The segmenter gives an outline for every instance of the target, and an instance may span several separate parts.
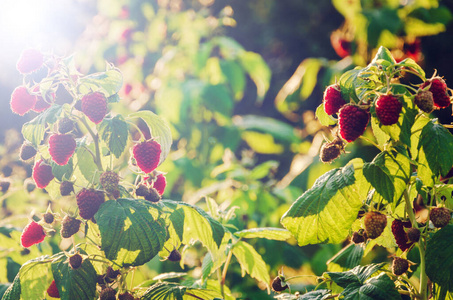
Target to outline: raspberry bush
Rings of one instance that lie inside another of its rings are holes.
[[[350,238],[351,242],[328,263],[335,263],[337,268],[323,274],[318,280],[320,289],[309,293],[314,296],[322,292],[327,298],[354,299],[359,294],[368,299],[400,299],[405,296],[414,299],[446,299],[453,294],[452,278],[453,250],[450,244],[453,239],[453,226],[451,222],[453,186],[449,182],[453,161],[453,137],[449,130],[451,124],[442,124],[430,114],[431,110],[420,104],[420,94],[428,90],[436,98],[434,106],[436,110],[451,108],[451,93],[445,81],[440,77],[427,78],[422,68],[410,58],[397,62],[386,48],[381,47],[369,65],[345,72],[336,82],[346,103],[336,115],[330,115],[330,108],[325,110],[325,100],[317,110],[317,116],[322,123],[330,128],[335,141],[342,137],[345,141],[344,151],[337,153],[337,157],[348,152],[348,145],[358,138],[376,147],[377,154],[371,162],[355,157],[343,167],[335,168],[318,178],[314,185],[299,197],[281,219],[281,223],[293,234],[300,246],[311,244],[338,243]],[[382,246],[389,257],[393,256],[393,264],[389,259],[377,260],[372,264],[361,265],[361,261],[377,246]],[[288,293],[283,295],[281,299],[304,299]],[[329,163],[333,160],[323,158],[326,154],[321,151],[320,160]]]

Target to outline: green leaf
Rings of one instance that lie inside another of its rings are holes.
[[[302,246],[309,244],[328,243],[340,243],[345,239],[352,224],[356,220],[358,212],[362,204],[362,199],[360,195],[360,181],[356,181],[354,174],[354,166],[350,164],[345,167],[332,170],[326,173],[317,179],[312,188],[308,190],[297,199],[283,216],[281,222],[294,236],[297,240],[299,245]]]
[[[258,228],[248,229],[240,231],[238,231],[234,233],[237,237],[242,238],[265,238],[271,240],[275,240],[284,241],[288,239],[292,236],[290,232],[284,229],[267,227],[267,228],[263,227],[262,228]]]
[[[412,69],[416,72],[421,75],[424,80],[425,78],[425,73],[423,69],[412,59],[411,58],[407,58],[396,64],[399,66]]]
[[[119,158],[124,151],[126,146],[129,134],[128,126],[124,119],[120,114],[112,118],[105,118],[100,125],[99,130],[100,135],[102,140],[106,143],[110,151],[114,154],[116,158]]]
[[[420,135],[420,140],[418,146],[418,150],[422,149],[424,151],[429,167],[436,176],[440,175],[445,176],[452,167],[453,165],[453,157],[451,154],[451,149],[453,149],[453,135],[444,127],[431,121],[424,126]]]
[[[324,105],[323,103],[319,105],[316,110],[316,116],[322,125],[325,126],[335,125],[337,122],[334,118],[327,114],[324,109]]]
[[[381,46],[373,59],[370,64],[371,65],[378,66],[383,64],[380,62],[382,60],[387,62],[391,64],[392,65],[396,64],[396,62],[391,53],[388,49],[382,46]]]
[[[250,173],[250,178],[254,180],[258,180],[268,176],[273,168],[275,171],[278,167],[278,162],[273,160],[269,160],[265,162],[260,164],[254,168],[253,169]]]
[[[84,77],[80,78],[78,88],[78,93],[83,94],[87,94],[93,92],[99,91],[104,93],[107,98],[119,92],[122,86],[123,82],[123,78],[122,74],[120,70],[111,66],[109,66],[107,70],[108,71],[91,74]]]
[[[270,85],[271,73],[270,69],[262,57],[257,53],[252,52],[248,51],[243,51],[239,53],[239,60],[242,66],[249,75],[257,87],[257,91],[258,101],[263,101],[265,95],[268,90]]]
[[[244,71],[238,63],[234,61],[229,61],[221,60],[220,65],[222,72],[225,76],[227,78],[227,82],[231,87],[235,99],[238,100],[242,98],[246,84],[246,79]]]
[[[367,300],[380,299],[384,300],[389,299],[402,299],[395,287],[394,283],[389,276],[384,273],[379,274],[378,276],[367,279],[385,265],[385,263],[381,263],[379,264],[372,264],[365,266],[358,266],[351,270],[344,272],[328,272],[324,273],[338,285],[344,288],[344,291],[341,293],[342,299],[365,299]]]
[[[171,130],[166,121],[154,113],[153,112],[144,110],[139,112],[133,113],[128,116],[128,119],[139,118],[143,119],[149,128],[152,136],[161,146],[162,151],[159,164],[161,164],[169,154],[172,142]]]
[[[383,146],[383,145],[387,144],[390,139],[390,135],[388,135],[381,127],[380,128],[381,124],[378,118],[374,116],[372,116],[371,119],[371,125],[373,133],[377,141],[379,146]]]
[[[453,239],[453,225],[447,225],[447,226],[436,232],[428,242],[426,250],[426,272],[431,281],[432,281],[451,292],[453,292],[453,243],[451,242]]]
[[[220,84],[218,85],[206,85],[203,89],[201,96],[203,100],[205,106],[212,111],[217,112],[227,117],[231,117],[231,115],[233,108],[233,100],[230,95],[225,85]]]
[[[24,264],[21,268],[19,272],[20,279],[21,299],[41,299],[45,297],[45,293],[48,287],[46,283],[50,284],[47,279],[50,267],[51,260],[49,256],[41,256],[41,257],[31,260]]]
[[[22,134],[26,140],[27,140],[31,143],[37,148],[40,144],[43,139],[46,132],[47,124],[52,124],[56,122],[62,110],[62,106],[55,104],[49,108],[30,121],[26,123],[22,126]]]
[[[271,118],[253,115],[244,115],[233,119],[234,124],[239,128],[243,130],[256,130],[264,133],[268,133],[278,140],[290,142],[296,142],[296,143],[301,141],[299,137],[295,133],[294,127],[288,124],[278,120]]]
[[[63,181],[63,179],[69,179],[73,171],[73,161],[72,157],[71,157],[67,164],[62,166],[61,166],[57,164],[52,160],[51,162],[52,172],[55,177],[56,178],[60,181]]]
[[[234,246],[232,250],[234,255],[238,261],[241,267],[243,277],[246,273],[265,284],[269,288],[270,276],[267,267],[260,254],[249,244],[243,241],[238,241]]]
[[[163,200],[162,203],[168,207],[174,209],[170,216],[170,220],[182,243],[189,244],[193,240],[199,240],[210,251],[212,256],[217,260],[217,256],[216,254],[221,244],[225,234],[225,229],[221,224],[199,208],[186,203],[169,200]]]
[[[388,151],[384,151],[377,155],[371,163],[365,163],[363,167],[363,173],[368,182],[375,188],[376,192],[389,202],[397,201],[402,195],[410,178],[411,172],[410,160],[404,155],[398,152],[392,153]]]
[[[338,82],[341,88],[341,92],[342,98],[346,100],[347,103],[351,97],[354,101],[359,102],[360,100],[358,96],[357,95],[357,86],[362,83],[363,79],[362,80],[359,76],[363,69],[358,67],[354,68],[356,69],[350,70],[342,74]]]
[[[327,265],[331,264],[335,264],[344,269],[351,269],[359,265],[364,255],[364,249],[361,245],[357,245],[353,243],[349,244],[342,249],[334,256],[328,261],[327,260]]]
[[[2,296],[1,300],[18,300],[20,299],[21,291],[20,274],[21,273],[17,274],[13,282],[7,289]]]
[[[63,253],[56,256],[52,263],[52,271],[55,282],[60,294],[60,298],[64,300],[77,299],[94,299],[96,295],[96,282],[97,274],[92,264],[88,259],[84,259],[82,265],[77,269],[73,269],[69,264],[68,257]]]
[[[318,289],[320,290],[313,291],[303,294],[296,299],[299,300],[322,300],[326,299],[331,295],[331,291],[330,290],[322,289]]]
[[[152,259],[162,249],[167,237],[166,229],[163,221],[160,217],[157,207],[144,200],[124,199],[106,201],[101,206],[95,216],[100,233],[102,242],[101,247],[107,258],[122,266],[137,266],[142,265]]]
[[[204,289],[195,288],[191,288],[186,286],[179,285],[175,283],[165,282],[160,282],[162,283],[157,283],[147,289],[143,296],[139,299],[146,300],[164,300],[169,299],[182,300],[189,299],[191,300],[196,299],[211,300],[215,298],[222,298],[221,294],[217,291]]]
[[[94,161],[93,157],[87,149],[83,147],[80,147],[77,151],[76,153],[77,163],[78,168],[87,181],[90,182],[97,181],[95,176],[99,177],[99,171]],[[91,150],[92,153],[94,153],[94,146],[91,145],[87,147]]]

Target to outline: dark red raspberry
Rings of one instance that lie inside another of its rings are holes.
[[[412,227],[406,230],[407,236],[409,241],[415,243],[419,241],[421,233],[419,229]]]
[[[25,86],[18,86],[13,92],[11,96],[10,105],[12,111],[17,114],[21,116],[22,116],[28,112],[34,107],[36,102],[37,102],[37,98],[36,95],[34,95],[30,94]]]
[[[431,113],[434,109],[434,105],[433,96],[432,92],[431,92],[427,90],[419,90],[415,96],[414,98],[414,102],[419,108],[421,110],[427,113]]]
[[[83,218],[87,220],[91,219],[95,215],[98,210],[100,206],[105,200],[104,193],[93,189],[88,189],[84,188],[76,194],[77,203],[79,210],[79,215]]]
[[[166,184],[166,179],[164,175],[162,174],[158,174],[153,184],[153,186],[159,194],[161,196],[162,196],[165,190]]]
[[[44,229],[41,225],[34,221],[31,221],[24,229],[21,235],[21,243],[22,247],[27,248],[35,244],[41,243],[43,241],[46,236]]]
[[[433,98],[434,106],[435,107],[439,109],[448,107],[451,103],[450,98],[447,91],[447,85],[443,79],[443,78],[439,77],[435,77],[433,78],[428,80],[421,84],[420,89],[424,89],[426,87],[430,85],[431,86],[427,89],[433,94]]]
[[[341,137],[348,142],[352,142],[363,134],[367,126],[370,119],[370,115],[369,112],[355,105],[351,104],[346,104],[340,109],[339,114],[339,132]]]
[[[66,117],[63,118],[58,121],[58,132],[61,134],[65,134],[71,132],[74,128],[74,123],[70,118]]]
[[[80,228],[81,222],[82,224],[81,220],[75,218],[67,215],[63,218],[61,225],[60,233],[63,238],[70,238],[70,237],[78,232]]]
[[[105,287],[101,292],[99,298],[99,300],[116,300],[116,291],[110,287]]]
[[[409,242],[405,228],[411,228],[412,226],[411,222],[409,221],[403,221],[395,219],[392,223],[391,229],[398,247],[403,251],[407,250],[411,247],[413,243]]]
[[[150,193],[149,189],[146,185],[142,184],[141,184],[136,188],[136,190],[135,192],[137,196],[142,197],[146,197],[150,195]]]
[[[161,152],[161,145],[157,142],[152,140],[148,140],[134,145],[133,149],[133,156],[139,168],[145,173],[149,173],[153,171],[157,167],[159,163]]]
[[[344,143],[342,139],[338,137],[331,142],[324,143],[321,148],[320,153],[320,160],[324,163],[330,163],[332,162],[341,155],[344,151]]]
[[[0,189],[2,193],[6,193],[9,189],[10,185],[11,184],[9,180],[0,180]]]
[[[54,279],[50,285],[47,290],[47,294],[51,297],[56,298],[60,298],[59,292],[55,282],[55,280]]]
[[[135,299],[133,295],[128,292],[123,293],[118,295],[118,300],[133,300]]]
[[[278,275],[278,276],[274,278],[271,285],[272,285],[272,289],[276,292],[281,292],[289,288],[288,284],[285,282],[285,278],[281,275]]]
[[[365,242],[367,240],[367,236],[366,232],[362,229],[361,228],[358,232],[354,232],[352,235],[351,240],[354,244],[359,244]]]
[[[103,173],[102,173],[100,177],[100,181],[101,185],[108,193],[112,193],[118,190],[118,186],[120,179],[120,178],[117,173],[116,173],[112,171],[107,171]]]
[[[365,214],[363,222],[364,222],[365,231],[366,231],[368,238],[373,239],[374,239],[380,236],[384,230],[387,224],[387,217],[379,212],[376,212],[372,211],[374,212],[369,212]]]
[[[74,192],[74,186],[73,182],[67,181],[62,181],[60,185],[60,194],[63,196],[67,196],[71,194],[71,192]]]
[[[53,134],[49,139],[49,152],[51,157],[53,161],[59,165],[66,165],[71,157],[75,151],[76,147],[76,142],[73,136],[69,134]]]
[[[436,207],[431,209],[430,214],[430,219],[435,227],[438,228],[442,228],[448,225],[451,219],[451,213],[448,208],[442,207]]]
[[[42,189],[46,187],[54,177],[51,166],[41,159],[36,162],[33,168],[32,176],[35,182],[37,187]]]
[[[342,106],[346,104],[346,101],[342,98],[341,94],[340,87],[338,84],[334,84],[327,87],[324,93],[323,101],[324,105],[324,109],[327,114],[330,115],[336,114]]]
[[[83,259],[81,255],[77,253],[72,256],[69,257],[69,265],[70,265],[72,269],[77,269],[82,265],[83,261]]]
[[[170,253],[168,257],[166,258],[170,261],[174,262],[178,262],[180,261],[182,257],[180,252],[176,249],[173,249]]]
[[[392,272],[394,275],[399,276],[403,274],[408,271],[409,267],[409,262],[405,259],[397,257],[395,257],[392,264]]]
[[[44,222],[48,224],[52,224],[54,220],[54,215],[50,212],[46,212],[43,216],[43,218]]]
[[[35,148],[29,143],[28,142],[24,142],[21,147],[20,152],[20,159],[24,161],[34,157],[35,156],[37,152]]]
[[[99,92],[95,92],[85,95],[81,100],[81,107],[82,111],[93,123],[98,124],[103,120],[107,112],[107,100],[104,94]]]
[[[16,65],[17,70],[22,74],[27,74],[37,70],[43,65],[44,61],[44,55],[39,51],[35,49],[27,49],[22,52],[22,53]]]
[[[398,98],[392,94],[383,95],[379,96],[379,97],[375,103],[375,109],[377,116],[380,121],[382,125],[392,125],[397,123],[400,114],[402,109],[402,105]]]
[[[151,187],[149,187],[148,190],[149,190],[149,194],[144,196],[145,200],[156,203],[157,201],[158,203],[161,199],[161,197],[155,188]]]
[[[121,274],[119,270],[115,270],[111,267],[109,266],[107,269],[107,270],[104,277],[105,282],[110,283],[111,283]]]

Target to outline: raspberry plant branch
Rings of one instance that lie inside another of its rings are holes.
[[[99,143],[99,137],[98,133],[95,134],[87,122],[84,116],[83,117],[79,117],[79,120],[82,122],[92,138],[95,146],[95,151],[96,153],[94,159],[95,163],[97,166],[99,171],[102,172],[103,170],[103,168],[102,163],[100,158],[101,158]]]

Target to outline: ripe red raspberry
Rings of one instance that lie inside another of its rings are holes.
[[[87,220],[91,219],[95,215],[98,210],[100,206],[105,200],[104,193],[93,189],[88,189],[84,188],[76,194],[77,203],[79,210],[79,215],[83,218]]]
[[[450,210],[444,207],[436,207],[431,209],[430,214],[430,219],[435,227],[438,228],[442,228],[448,225],[451,219],[451,215]]]
[[[365,214],[364,219],[364,225],[368,238],[373,239],[374,239],[380,236],[384,230],[387,224],[387,217],[384,215],[378,212],[369,212]]]
[[[67,181],[62,181],[60,185],[60,192],[61,196],[66,196],[70,195],[71,192],[74,192],[74,186],[73,182]]]
[[[25,161],[35,156],[37,152],[35,148],[29,143],[28,142],[24,142],[21,147],[20,151],[20,155],[19,155],[21,160]]]
[[[355,140],[363,134],[367,126],[370,119],[370,115],[369,112],[355,105],[351,104],[346,104],[340,109],[338,118],[339,120],[339,132],[342,138],[348,142],[351,142]]]
[[[330,115],[336,114],[342,106],[346,104],[345,100],[343,99],[341,95],[340,87],[338,84],[334,84],[327,87],[324,93],[323,101],[324,105],[324,109],[327,114]]]
[[[35,49],[27,49],[22,52],[22,53],[16,65],[17,70],[22,74],[27,74],[37,70],[43,65],[44,61],[44,55],[39,51]]]
[[[56,298],[60,298],[59,292],[55,282],[55,280],[54,279],[50,285],[47,290],[47,294],[51,297]]]
[[[61,224],[60,235],[64,238],[70,238],[70,237],[78,232],[80,228],[82,221],[73,217],[66,215],[63,219]]]
[[[162,174],[158,174],[154,182],[153,186],[159,194],[161,196],[162,196],[165,190],[166,184],[166,179],[164,175]]]
[[[116,173],[112,171],[107,171],[103,173],[102,173],[100,177],[100,181],[101,185],[108,193],[112,193],[118,189],[118,185],[120,180],[120,178],[117,173]]]
[[[402,109],[402,105],[398,98],[392,94],[383,95],[379,96],[379,97],[375,103],[375,110],[378,117],[382,125],[392,125],[398,122],[399,115]]]
[[[433,93],[427,90],[426,91],[422,90],[419,90],[415,96],[414,98],[414,102],[419,108],[421,110],[427,113],[431,113],[434,108]]]
[[[161,145],[157,142],[152,140],[148,140],[134,145],[133,149],[133,156],[139,168],[145,173],[149,173],[153,171],[157,167],[159,163],[161,152]]]
[[[36,95],[32,95],[30,94],[25,86],[18,86],[13,92],[11,96],[10,105],[11,110],[15,113],[21,116],[22,116],[28,112],[34,107],[36,102],[37,102],[37,98]]]
[[[281,292],[285,290],[289,287],[287,283],[285,281],[285,277],[281,275],[278,275],[278,276],[274,278],[271,285],[273,290],[276,292]]]
[[[74,128],[74,123],[70,118],[66,117],[63,118],[58,121],[58,132],[62,134],[65,134],[71,132]]]
[[[95,92],[85,95],[81,100],[81,107],[82,111],[93,123],[98,124],[103,120],[107,112],[107,100],[104,94],[99,92]]]
[[[51,157],[54,162],[61,166],[66,165],[71,157],[75,151],[76,147],[76,142],[73,136],[69,134],[53,134],[49,139],[49,152]]]
[[[33,168],[33,171],[32,176],[35,182],[37,187],[42,188],[42,189],[46,187],[54,177],[51,166],[41,159],[36,162]]]
[[[21,243],[22,247],[27,248],[35,244],[41,243],[44,239],[46,236],[46,234],[42,226],[36,222],[35,221],[31,221],[24,229],[21,235]]]
[[[345,34],[338,30],[332,33],[330,37],[331,43],[331,44],[333,48],[339,57],[343,58],[349,56],[352,52],[352,42],[349,40],[345,39]]]
[[[110,287],[105,287],[101,292],[99,298],[99,300],[116,300],[116,291]]]
[[[447,92],[447,86],[443,78],[439,77],[435,77],[433,78],[428,80],[423,83],[420,87],[420,89],[423,89],[429,85],[431,85],[430,86],[428,90],[433,93],[433,98],[434,106],[439,109],[448,107],[451,103],[450,98]]]
[[[399,276],[403,274],[408,271],[409,267],[409,262],[405,259],[397,257],[395,257],[392,264],[392,272],[394,275]]]
[[[413,243],[409,242],[409,240],[406,232],[404,228],[411,228],[412,226],[410,221],[393,220],[392,224],[391,229],[398,247],[403,251],[407,250],[411,247]]]
[[[330,163],[340,156],[343,151],[344,153],[344,143],[342,139],[338,137],[331,142],[324,143],[321,148],[320,153],[320,160],[324,163]]]
[[[69,264],[72,269],[77,269],[82,265],[83,261],[83,259],[81,255],[77,253],[69,257]]]

